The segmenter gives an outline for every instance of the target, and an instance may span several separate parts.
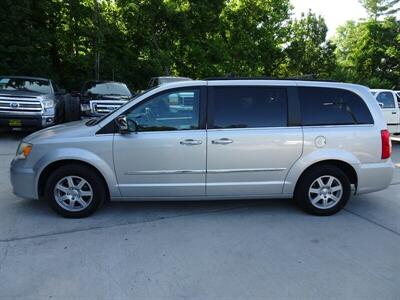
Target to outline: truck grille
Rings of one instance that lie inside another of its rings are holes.
[[[96,100],[94,101],[90,101],[90,105],[91,109],[92,112],[98,114],[106,114],[111,112],[117,109],[121,106],[127,102],[128,101],[116,101]]]
[[[4,112],[8,113],[13,112],[19,112],[24,113],[22,112],[33,113],[41,113],[43,109],[41,102],[38,97],[24,96],[4,95],[0,95],[0,112]]]

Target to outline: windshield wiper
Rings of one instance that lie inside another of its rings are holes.
[[[96,125],[99,119],[100,118],[93,118],[89,119],[85,124],[88,126],[91,126]]]

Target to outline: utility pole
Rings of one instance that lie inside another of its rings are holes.
[[[100,35],[99,16],[99,7],[98,0],[94,0],[95,12],[94,18],[94,22],[96,33],[95,39],[94,56],[94,74],[95,80],[99,80],[100,59],[100,53],[99,49],[100,43]]]

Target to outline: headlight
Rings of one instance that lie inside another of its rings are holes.
[[[50,99],[46,99],[43,101],[43,105],[45,109],[49,109],[54,107],[54,100]]]
[[[90,105],[88,104],[81,104],[81,111],[90,111]]]
[[[32,144],[27,143],[23,142],[21,142],[17,150],[16,155],[17,159],[26,159],[29,155],[32,149]]]

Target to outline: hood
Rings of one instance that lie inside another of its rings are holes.
[[[11,96],[17,96],[24,97],[28,96],[35,97],[42,95],[47,95],[44,93],[42,93],[34,91],[12,90],[14,91],[8,90],[0,90],[0,95]]]
[[[67,138],[81,137],[88,136],[95,133],[100,127],[96,125],[94,126],[87,126],[85,125],[88,120],[80,120],[82,121],[77,121],[58,125],[46,128],[36,132],[24,138],[24,142],[36,143],[44,141],[53,140],[59,140],[61,141]]]
[[[110,95],[94,94],[90,94],[88,95],[82,96],[82,100],[121,100],[125,101],[133,97],[128,96],[120,95]]]

